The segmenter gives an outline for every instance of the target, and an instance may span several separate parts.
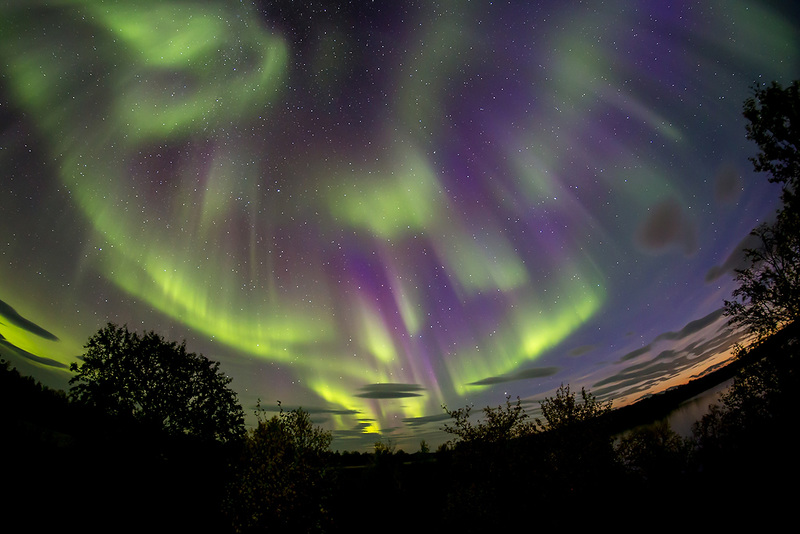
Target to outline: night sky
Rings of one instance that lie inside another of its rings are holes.
[[[442,441],[443,407],[498,405],[519,395],[531,410],[562,383],[587,389],[618,406],[694,378],[726,361],[740,336],[729,331],[720,307],[730,296],[749,230],[775,213],[779,191],[746,160],[758,149],[746,139],[741,109],[754,84],[800,78],[800,20],[796,12],[779,12],[781,2],[596,2],[380,1],[328,2],[5,0],[0,8],[0,356],[46,384],[63,389],[88,337],[110,321],[140,331],[153,330],[221,363],[248,414],[260,397],[265,406],[302,407],[335,436],[334,448],[357,451],[383,438],[410,451]]]

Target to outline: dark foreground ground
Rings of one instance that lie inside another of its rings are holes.
[[[324,473],[309,485],[303,480],[289,480],[268,505],[275,519],[268,532],[492,532],[587,527],[690,529],[749,525],[767,529],[793,519],[798,496],[798,459],[795,436],[798,413],[793,402],[797,386],[797,328],[793,327],[715,376],[624,409],[615,410],[602,421],[516,440],[466,444],[433,453],[330,454],[316,468]],[[176,531],[231,532],[230,501],[253,497],[231,491],[229,484],[237,468],[237,447],[164,439],[123,428],[73,407],[64,396],[4,367],[0,384],[1,448],[4,523],[6,532],[72,527],[84,532]],[[662,425],[641,426],[662,418],[680,402],[730,377],[736,377],[733,392],[722,406],[697,423],[694,438],[683,440]],[[621,441],[619,434],[634,427],[639,429]]]

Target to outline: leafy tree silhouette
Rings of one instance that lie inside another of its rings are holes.
[[[794,403],[800,380],[798,369],[798,345],[800,337],[800,324],[796,321],[760,343],[740,352],[739,358],[747,364],[737,372],[732,386],[721,396],[720,403],[711,405],[708,412],[693,427],[694,448],[693,453],[694,469],[698,474],[697,487],[706,495],[715,495],[717,487],[726,489],[718,498],[720,506],[725,504],[730,495],[748,494],[748,509],[759,511],[759,516],[777,527],[792,514],[795,495],[785,490],[787,481],[797,480],[800,475],[800,458],[797,454],[795,436],[797,413]]]
[[[601,479],[609,492],[618,479],[620,470],[613,444],[612,434],[607,427],[607,417],[612,407],[611,401],[601,402],[590,392],[581,387],[579,399],[569,385],[561,384],[554,397],[545,397],[540,403],[544,421],[536,420],[542,430],[539,446],[542,454],[539,469],[540,481],[550,489],[541,495],[540,504],[566,513],[577,502],[583,502],[582,511],[588,514],[596,512],[610,503],[609,493],[597,491],[596,485]]]
[[[612,406],[611,402],[599,402],[592,393],[583,388],[580,393],[582,402],[576,402],[575,393],[570,391],[570,386],[561,384],[554,397],[546,397],[540,404],[545,423],[537,419],[537,424],[544,430],[556,431],[573,427],[577,424],[595,422],[602,416],[610,412]]]
[[[470,444],[497,443],[533,434],[537,431],[536,424],[525,411],[518,396],[516,403],[512,404],[509,395],[506,399],[506,406],[488,407],[483,408],[483,420],[473,424],[470,418],[473,406],[468,406],[452,411],[443,405],[444,410],[454,420],[451,425],[445,424],[442,430],[457,437],[450,444],[454,446],[459,443]]]
[[[152,331],[141,335],[110,323],[88,339],[82,364],[72,364],[70,368],[75,374],[70,383],[69,397],[73,402],[93,408],[118,419],[143,424],[146,428],[172,436],[186,436],[224,443],[240,439],[244,433],[244,417],[235,392],[228,387],[232,379],[221,371],[218,363],[196,354],[187,352],[185,343],[169,342]]]
[[[759,153],[750,159],[756,171],[768,173],[768,181],[782,185],[781,206],[773,223],[763,223],[751,233],[760,239],[760,247],[744,250],[750,267],[736,271],[737,288],[733,293],[733,299],[725,302],[725,314],[730,317],[730,324],[743,326],[756,336],[756,342],[760,342],[800,316],[800,202],[797,197],[800,180],[800,81],[795,81],[786,88],[775,82],[767,86],[754,87],[752,96],[745,101],[743,115],[749,121],[746,127],[747,137],[759,146]]]
[[[660,494],[676,490],[676,484],[687,471],[691,442],[676,433],[666,421],[659,421],[655,423],[634,429],[622,437],[616,447],[616,451],[623,466],[630,476],[649,491],[658,490]]]
[[[790,206],[796,202],[797,189],[800,184],[800,80],[794,80],[786,89],[773,80],[769,85],[753,87],[753,96],[745,100],[742,113],[747,120],[746,131],[746,138],[753,141],[759,146],[760,152],[755,156],[749,158],[756,172],[766,172],[770,182],[781,184],[783,188],[781,198],[785,206]]]
[[[530,527],[530,518],[516,513],[531,503],[548,510],[548,515],[536,517],[539,526],[555,525],[563,519],[562,513],[572,513],[572,506],[580,506],[582,513],[594,512],[609,502],[605,495],[597,491],[595,484],[601,479],[610,486],[608,476],[616,476],[616,462],[610,434],[606,432],[601,420],[611,409],[610,403],[598,401],[591,393],[582,388],[579,401],[568,386],[561,385],[554,397],[542,399],[541,404],[544,421],[532,418],[525,410],[520,399],[513,403],[507,398],[505,406],[483,408],[483,418],[475,423],[470,420],[471,407],[451,411],[444,408],[454,421],[442,429],[456,436],[451,450],[441,453],[449,464],[451,483],[444,512],[446,527],[463,532],[479,532]]]
[[[482,532],[511,526],[518,519],[514,516],[506,516],[500,511],[512,509],[523,504],[517,501],[523,495],[520,491],[531,471],[526,455],[522,452],[518,438],[535,434],[537,430],[535,422],[526,412],[519,397],[514,404],[508,396],[504,406],[482,408],[482,418],[472,421],[472,405],[452,411],[443,406],[453,423],[443,425],[441,429],[455,437],[448,443],[448,447],[439,454],[440,461],[447,465],[449,485],[443,511],[443,525],[448,531],[465,532]]]
[[[332,433],[312,424],[309,413],[299,408],[286,412],[279,404],[279,413],[268,420],[259,402],[256,412],[258,424],[246,437],[242,456],[238,463],[234,482],[229,486],[225,503],[225,512],[236,532],[325,532],[330,526],[330,511],[328,507],[333,487],[332,471],[329,466]]]

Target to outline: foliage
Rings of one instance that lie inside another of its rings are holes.
[[[452,424],[445,424],[441,429],[455,437],[448,444],[450,450],[442,449],[440,457],[448,459],[448,470],[446,477],[448,488],[443,519],[448,531],[471,532],[482,532],[500,526],[499,522],[513,518],[500,518],[497,511],[509,507],[513,508],[514,504],[524,493],[516,490],[528,476],[525,466],[527,457],[521,445],[521,438],[533,436],[537,431],[535,422],[525,411],[519,398],[513,404],[507,396],[505,406],[485,407],[482,411],[482,417],[475,421],[471,420],[472,406],[451,411],[443,407],[452,420]]]
[[[750,264],[748,268],[737,270],[735,279],[738,285],[733,294],[734,300],[725,301],[725,314],[730,317],[730,324],[745,326],[761,341],[793,321],[800,318],[800,231],[797,214],[785,213],[772,225],[763,224],[752,232],[760,239],[761,245],[758,249],[746,249],[745,254]]]
[[[493,408],[488,406],[483,409],[484,419],[474,425],[470,419],[472,405],[451,412],[446,406],[442,407],[453,420],[452,425],[445,424],[442,429],[448,433],[456,436],[455,442],[476,443],[495,443],[536,433],[536,424],[525,411],[518,396],[516,404],[512,404],[508,396],[505,407],[500,406]]]
[[[797,419],[795,396],[800,385],[797,362],[797,352],[800,323],[795,322],[740,356],[749,363],[738,372],[733,384],[722,396],[719,405],[711,405],[709,412],[693,427],[695,470],[703,475],[702,481],[714,489],[725,488],[726,494],[746,494],[754,488],[759,488],[748,499],[748,506],[754,510],[790,510],[793,502],[791,495],[785,492],[785,480],[795,480],[800,474],[800,463],[795,448],[795,430]]]
[[[396,450],[396,446],[391,440],[387,440],[387,442],[383,442],[382,440],[379,440],[374,443],[374,452],[375,456],[379,456],[390,455],[394,454]]]
[[[744,251],[749,267],[735,271],[737,286],[730,301],[725,301],[724,310],[731,325],[742,326],[755,336],[756,343],[748,350],[739,351],[740,362],[751,360],[757,352],[758,358],[739,371],[732,386],[693,428],[696,469],[714,489],[723,486],[728,494],[750,492],[751,488],[759,487],[758,500],[750,498],[749,507],[775,510],[789,507],[778,504],[785,496],[783,482],[800,474],[796,453],[792,448],[796,414],[793,410],[793,394],[798,388],[796,357],[800,310],[800,284],[797,279],[800,260],[800,202],[797,197],[800,180],[800,82],[795,81],[785,89],[777,83],[754,88],[752,97],[744,102],[747,137],[758,145],[759,153],[750,159],[756,171],[768,173],[768,180],[781,186],[781,205],[773,222],[758,227],[751,233],[760,239],[760,247]]]
[[[768,172],[770,182],[782,184],[782,204],[774,223],[760,225],[752,232],[760,241],[760,247],[744,251],[750,267],[736,271],[737,288],[733,293],[733,300],[725,302],[725,314],[730,317],[730,324],[744,326],[761,341],[781,328],[800,317],[800,283],[798,279],[800,260],[800,202],[797,198],[797,190],[800,183],[800,82],[796,81],[785,89],[775,82],[765,87],[755,87],[753,96],[744,102],[744,116],[750,122],[747,126],[747,138],[757,143],[760,150],[757,156],[750,158],[756,172]]]
[[[42,384],[29,376],[24,376],[8,361],[0,357],[0,411],[12,417],[20,419],[28,417],[41,419],[46,418],[48,423],[61,423],[68,405],[66,394],[61,390],[56,390]]]
[[[476,423],[470,420],[471,406],[453,411],[445,409],[453,421],[442,429],[456,436],[452,452],[447,450],[442,457],[447,459],[449,485],[443,517],[450,530],[465,532],[481,532],[506,529],[529,528],[529,518],[512,513],[534,502],[552,517],[571,512],[578,505],[582,513],[590,514],[606,505],[611,492],[599,494],[595,487],[600,479],[609,490],[615,486],[610,477],[616,476],[616,461],[610,435],[598,419],[610,410],[610,403],[601,403],[583,388],[579,402],[567,386],[561,385],[554,398],[545,398],[541,404],[546,423],[533,419],[526,412],[519,398],[515,404],[507,398],[505,407],[485,408],[481,419]]]
[[[580,393],[582,402],[576,402],[575,393],[570,391],[570,386],[561,384],[554,397],[546,397],[541,403],[541,409],[545,422],[530,417],[525,411],[519,397],[514,405],[507,396],[505,407],[501,406],[494,408],[488,406],[483,409],[484,419],[475,424],[470,420],[472,405],[451,412],[446,406],[442,407],[453,420],[452,425],[445,424],[442,430],[456,436],[456,442],[480,443],[495,443],[535,434],[540,431],[564,429],[582,423],[593,421],[611,411],[611,402],[601,402],[591,393],[582,388]]]
[[[615,476],[616,460],[612,437],[606,426],[607,420],[604,416],[611,411],[611,402],[599,402],[592,393],[581,387],[580,400],[576,400],[576,394],[570,390],[570,386],[561,384],[554,397],[545,397],[540,403],[544,422],[536,420],[542,431],[545,464],[542,468],[544,476],[549,477],[551,487],[576,497],[581,496],[588,498],[592,495],[591,481]],[[555,494],[546,498],[559,500]],[[555,500],[550,503],[555,506]]]
[[[800,81],[796,80],[785,89],[774,80],[770,85],[761,87],[757,86],[753,87],[753,96],[745,100],[743,114],[747,121],[746,138],[753,141],[760,147],[760,152],[754,157],[749,158],[757,172],[769,173],[769,181],[784,186],[782,197],[784,204],[791,205],[794,201],[800,179]]]
[[[792,407],[793,395],[800,385],[800,378],[797,371],[797,347],[800,334],[800,323],[795,322],[771,337],[758,347],[742,351],[738,357],[747,362],[734,378],[733,385],[721,396],[719,405],[715,405],[706,416],[696,423],[693,431],[701,447],[710,450],[722,447],[728,449],[741,447],[747,435],[755,435],[759,440],[768,428],[792,427],[796,417]]]
[[[14,438],[1,440],[0,446],[0,457],[13,457],[17,460],[29,456],[36,462],[40,461],[36,454],[45,454],[38,449],[54,449],[73,441],[67,433],[71,431],[78,421],[64,391],[51,388],[29,376],[24,376],[6,360],[0,357],[0,415],[5,435]],[[21,465],[28,465],[25,461]],[[52,450],[46,454],[52,454]]]
[[[287,412],[280,408],[279,414],[267,419],[259,404],[257,411],[258,424],[247,436],[235,481],[229,488],[225,509],[236,532],[250,532],[266,530],[281,532],[303,532],[324,531],[330,518],[327,504],[331,496],[331,473],[327,467],[332,434],[312,424],[309,413],[299,408]]]
[[[109,415],[124,419],[131,419],[152,429],[176,436],[186,435],[211,441],[228,442],[241,438],[244,431],[243,412],[236,395],[228,386],[232,380],[219,369],[219,363],[186,351],[185,343],[169,342],[152,331],[141,335],[110,323],[88,339],[82,365],[72,364],[71,369],[76,375],[70,380],[71,388],[69,394],[72,401],[98,409]]]
[[[599,402],[595,396],[584,388],[581,389],[581,395],[582,403],[576,402],[575,393],[571,392],[569,385],[562,384],[556,392],[555,397],[546,397],[541,403],[541,411],[546,423],[536,422],[546,430],[557,430],[571,427],[578,423],[590,422],[611,411],[611,402]]]
[[[666,421],[661,421],[656,423],[635,429],[623,437],[616,447],[617,455],[627,472],[653,484],[662,484],[666,481],[675,478],[686,470],[689,453],[689,443],[675,432]]]

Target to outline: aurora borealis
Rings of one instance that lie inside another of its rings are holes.
[[[63,388],[85,340],[108,321],[162,334],[221,362],[248,413],[256,401],[303,407],[335,434],[334,447],[353,450],[386,438],[414,450],[420,439],[441,442],[442,407],[500,405],[508,394],[534,403],[566,382],[621,404],[688,380],[725,360],[740,337],[727,329],[721,311],[750,230],[775,212],[778,191],[746,161],[757,149],[746,140],[741,106],[754,82],[789,82],[800,74],[799,13],[779,10],[780,2],[491,2],[487,1],[385,2],[11,0],[0,7],[0,353],[24,373]]]

